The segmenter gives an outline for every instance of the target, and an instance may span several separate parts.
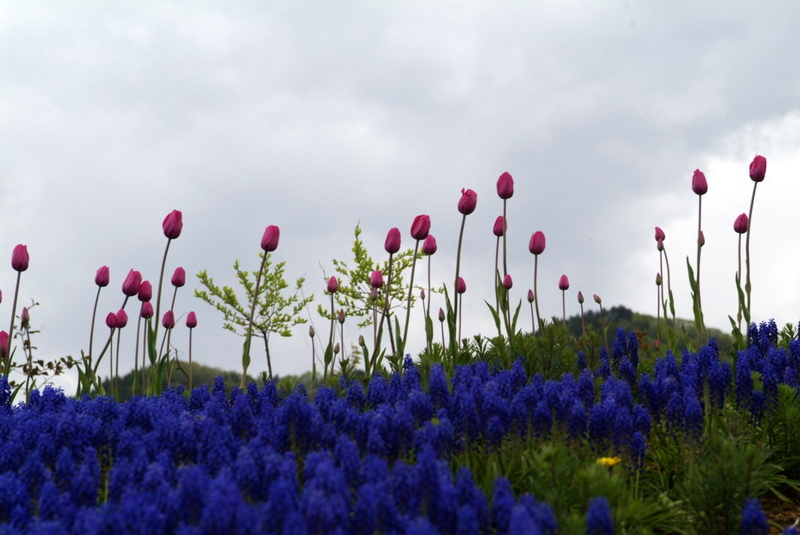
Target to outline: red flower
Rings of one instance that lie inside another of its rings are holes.
[[[707,192],[708,188],[707,181],[704,173],[699,170],[695,170],[693,175],[692,182],[692,189],[695,194],[702,196]]]
[[[280,235],[280,228],[274,225],[271,225],[266,228],[261,241],[261,248],[266,252],[271,252],[276,250],[278,246]]]
[[[333,276],[328,280],[327,287],[327,292],[330,293],[336,293],[338,290],[338,282],[335,276]]]
[[[747,232],[749,224],[747,214],[742,212],[736,219],[733,227],[736,232],[740,234],[743,234]]]
[[[512,288],[513,284],[512,278],[510,274],[506,274],[504,278],[503,279],[502,284],[505,289],[508,290]]]
[[[385,249],[387,253],[393,254],[398,252],[400,248],[401,244],[401,234],[398,228],[393,228],[388,232],[385,244]]]
[[[429,234],[425,239],[423,243],[423,250],[424,254],[429,255],[433,255],[437,250],[437,244],[436,240],[434,236]]]
[[[465,293],[466,289],[466,284],[463,278],[462,277],[458,277],[456,288],[456,291],[460,294],[461,294]]]
[[[188,313],[186,320],[186,326],[190,329],[191,329],[197,326],[197,320],[196,315],[194,311],[192,311]]]
[[[383,284],[383,279],[381,270],[373,271],[370,277],[370,284],[372,288],[381,288]]]
[[[475,211],[477,200],[477,194],[473,190],[469,189],[462,189],[462,196],[458,203],[458,211],[464,215],[468,215]]]
[[[0,331],[0,358],[5,359],[7,358],[9,347],[9,334],[5,331]]]
[[[497,190],[498,196],[502,199],[508,199],[512,197],[514,192],[514,182],[512,176],[508,172],[504,172],[499,178],[497,182]]]
[[[126,312],[121,308],[115,315],[116,319],[116,327],[121,329],[127,325],[128,320],[128,316]]]
[[[143,303],[140,312],[140,316],[145,319],[149,319],[153,317],[154,311],[151,303],[148,301]]]
[[[113,329],[117,327],[117,318],[114,312],[109,312],[106,318],[106,324],[109,328]]]
[[[529,244],[529,250],[532,254],[537,255],[541,254],[545,250],[546,244],[545,235],[540,231],[536,231],[531,237]]]
[[[125,295],[131,297],[138,294],[142,280],[142,276],[140,272],[131,269],[122,286],[122,290]]]
[[[411,227],[411,233],[412,237],[416,240],[422,240],[426,239],[429,233],[431,224],[429,215],[418,215],[414,220]]]
[[[505,219],[502,215],[497,217],[493,227],[493,234],[498,237],[502,237],[504,233],[507,229],[507,225],[506,224]]]
[[[564,291],[568,289],[569,289],[569,282],[568,277],[564,274],[560,277],[559,281],[558,286],[560,290]]]
[[[753,161],[751,162],[749,171],[751,179],[756,182],[760,182],[764,180],[766,169],[767,162],[765,157],[760,155],[756,155]]]
[[[659,227],[655,227],[655,239],[657,242],[660,241],[664,241],[665,239],[665,234],[663,230]]]
[[[110,276],[109,270],[108,266],[102,266],[97,270],[95,280],[96,285],[100,287],[105,287],[109,284]]]
[[[138,298],[141,302],[145,302],[149,301],[152,297],[152,284],[148,281],[142,281],[139,287]]]
[[[164,328],[169,329],[173,328],[175,324],[174,314],[172,310],[167,310],[162,319],[162,324]]]
[[[179,237],[181,233],[183,224],[182,221],[182,211],[174,210],[166,216],[162,224],[162,226],[165,236],[170,239],[175,239]]]
[[[11,264],[13,269],[19,272],[27,270],[29,265],[29,256],[26,245],[18,244],[13,250]]]
[[[171,280],[172,285],[179,288],[185,285],[185,278],[186,276],[184,268],[178,266],[175,270]]]

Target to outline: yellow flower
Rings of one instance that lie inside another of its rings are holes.
[[[619,457],[602,457],[598,458],[596,462],[600,464],[605,466],[612,467],[621,462],[623,460]]]

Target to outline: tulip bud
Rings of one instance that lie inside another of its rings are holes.
[[[2,294],[3,296],[1,289],[0,291],[0,303],[2,303]]]
[[[581,291],[579,291],[577,297],[579,304],[583,304],[584,302],[584,297]]]
[[[426,297],[425,290],[423,289],[421,289],[420,294],[420,299],[424,301],[425,297]]]
[[[358,342],[359,346],[363,347],[366,345],[365,342],[363,335],[359,335],[358,340]]]
[[[187,316],[186,321],[186,326],[190,329],[194,329],[197,325],[197,320],[196,315],[194,311],[190,311]]]
[[[546,244],[545,235],[540,231],[536,231],[531,237],[529,243],[529,250],[532,254],[537,255],[541,254],[545,250]]]
[[[746,213],[741,213],[736,219],[734,223],[734,229],[736,233],[742,234],[746,233],[749,225],[748,218]]]
[[[315,331],[313,327],[314,326],[309,326],[309,335],[313,340],[313,338],[315,335]]]
[[[602,301],[601,300],[600,296],[599,296],[596,294],[593,295],[594,300],[597,304],[601,304]]]
[[[28,311],[27,307],[23,307],[22,312],[21,310],[20,318],[21,326],[23,329],[29,327],[30,321],[29,311]]]
[[[504,172],[498,179],[497,184],[497,190],[498,196],[502,199],[508,199],[512,197],[514,192],[514,182],[512,176],[508,172]]]
[[[660,339],[659,341],[658,339],[654,341],[653,346],[655,350],[658,350],[660,346]]]
[[[530,288],[527,293],[527,299],[529,303],[533,303],[535,299],[535,297],[533,292]]]
[[[269,225],[265,230],[262,236],[261,243],[261,248],[266,252],[271,252],[276,250],[278,246],[280,235],[280,228],[274,225]]]
[[[429,255],[433,255],[437,250],[437,244],[436,240],[433,235],[428,235],[425,239],[423,243],[423,250],[424,254]]]
[[[186,278],[185,270],[181,267],[177,267],[175,270],[171,280],[172,285],[177,288],[181,287],[185,285],[185,276]]]
[[[657,241],[657,249],[659,252],[663,252],[664,251],[664,247],[663,240],[661,240],[661,239]]]
[[[328,280],[327,287],[327,292],[330,293],[336,293],[338,290],[338,282],[335,276],[333,276]]]
[[[128,316],[126,312],[121,308],[116,314],[116,327],[120,329],[126,327],[128,320]]]
[[[370,292],[370,299],[374,302],[376,302],[378,298],[378,293],[376,288],[372,288]]]
[[[701,247],[703,247],[705,244],[705,240],[704,233],[702,230],[699,235],[698,242]]]
[[[383,285],[383,279],[381,270],[373,271],[370,277],[370,284],[372,288],[381,288]]]
[[[504,278],[503,277],[502,285],[506,290],[510,290],[512,288],[513,284],[512,278],[510,274],[506,274]]]
[[[655,239],[657,242],[660,241],[664,241],[665,239],[665,234],[663,230],[659,227],[655,227]]]
[[[393,254],[398,252],[400,248],[401,244],[401,234],[398,228],[393,228],[387,233],[387,237],[385,241],[385,249],[389,254]]]
[[[131,297],[137,295],[139,291],[142,280],[141,273],[132,269],[131,269],[124,282],[123,281],[122,290],[126,296]]]
[[[767,162],[765,157],[758,155],[756,155],[754,159],[750,165],[750,178],[755,182],[760,182],[764,180],[766,169]]]
[[[569,289],[569,282],[568,278],[564,273],[560,278],[558,284],[559,289],[563,291]]]
[[[708,188],[707,181],[705,175],[699,169],[694,171],[692,182],[692,189],[695,194],[702,196],[707,192]]]
[[[660,273],[657,273],[656,276],[655,281],[657,286],[661,286],[662,284],[662,277]]]
[[[441,307],[438,314],[438,318],[440,322],[444,322],[445,320],[445,313],[443,309]]]
[[[114,329],[117,327],[117,318],[114,312],[109,312],[106,318],[106,324],[109,328]]]
[[[0,331],[0,357],[4,360],[7,358],[9,349],[9,334],[5,331]]]
[[[148,281],[142,281],[139,287],[138,298],[141,302],[145,302],[149,301],[152,297],[152,284]]]
[[[340,346],[339,342],[337,342],[334,347],[334,354],[338,354],[340,351]]]
[[[342,309],[340,309],[339,313],[338,311],[338,316],[337,318],[339,323],[342,324],[345,322],[346,315],[344,310]]]
[[[493,227],[493,234],[498,237],[502,237],[507,229],[507,225],[505,219],[502,215],[497,217]]]
[[[428,236],[431,224],[429,215],[418,215],[414,220],[411,227],[411,233],[412,237],[416,240],[424,240]]]
[[[166,216],[162,224],[162,226],[165,236],[169,239],[175,239],[179,237],[181,233],[183,224],[182,221],[182,211],[174,210]]]
[[[140,316],[145,319],[149,319],[153,317],[154,311],[151,303],[149,302],[143,302],[141,307]]]
[[[461,294],[465,293],[466,289],[466,284],[463,278],[462,277],[458,277],[457,281],[456,290],[459,294]]]
[[[28,269],[29,263],[29,256],[26,245],[18,244],[13,250],[12,254],[12,258],[11,262],[12,268],[18,272],[22,272]]]
[[[95,282],[97,286],[102,287],[106,287],[109,283],[110,277],[109,270],[108,266],[102,266],[97,270],[95,278]]]
[[[175,321],[174,314],[172,310],[167,310],[163,316],[162,321],[162,326],[167,329],[171,329],[175,326]]]
[[[477,200],[477,194],[473,190],[469,189],[461,189],[462,195],[458,203],[458,211],[464,215],[468,215],[475,211]]]

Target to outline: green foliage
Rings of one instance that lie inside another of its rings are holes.
[[[249,317],[249,308],[255,298],[257,299],[252,329],[263,339],[270,376],[272,371],[269,344],[270,335],[274,333],[284,337],[292,337],[292,327],[308,322],[301,315],[304,309],[314,298],[313,293],[310,297],[301,296],[302,287],[305,281],[303,277],[296,279],[294,293],[285,297],[284,290],[289,287],[284,277],[285,269],[285,262],[273,264],[269,254],[264,260],[264,253],[258,253],[264,263],[264,267],[258,292],[258,296],[254,296],[255,291],[257,272],[241,271],[238,259],[233,266],[239,283],[245,291],[244,302],[241,302],[234,289],[228,286],[218,287],[204,269],[198,273],[197,277],[206,290],[195,290],[195,296],[210,304],[223,313],[224,321],[223,328],[241,336],[246,336]]]

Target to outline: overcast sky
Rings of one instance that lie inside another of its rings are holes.
[[[561,315],[560,275],[568,274],[567,314],[579,313],[575,294],[600,295],[606,308],[619,304],[655,315],[658,260],[653,227],[664,228],[679,316],[692,317],[685,257],[694,259],[698,202],[690,187],[693,170],[703,169],[710,185],[703,203],[702,297],[708,325],[729,330],[727,316],[736,314],[736,216],[748,210],[752,188],[747,166],[757,153],[768,158],[767,174],[756,195],[752,231],[753,319],[796,323],[800,318],[800,280],[797,263],[800,229],[796,208],[800,193],[800,3],[760,3],[757,10],[744,2],[141,2],[0,2],[0,259],[0,328],[8,329],[16,274],[10,267],[11,251],[18,242],[28,246],[31,267],[22,276],[19,306],[38,300],[32,316],[39,358],[51,359],[87,350],[97,267],[109,265],[112,283],[101,295],[98,321],[122,305],[121,283],[131,267],[156,280],[165,242],[160,223],[173,208],[183,211],[184,233],[171,245],[166,274],[183,265],[189,282],[178,294],[176,313],[197,312],[193,358],[204,364],[239,369],[242,339],[222,329],[222,315],[192,295],[198,271],[205,269],[218,283],[234,285],[233,261],[257,269],[260,238],[266,225],[279,225],[282,237],[274,258],[286,261],[286,278],[307,277],[305,291],[321,300],[334,257],[351,262],[352,229],[360,222],[367,247],[375,260],[384,260],[383,241],[392,226],[403,231],[403,248],[414,246],[408,230],[415,215],[429,213],[440,250],[433,258],[434,282],[452,281],[460,216],[456,208],[463,187],[478,193],[477,211],[467,218],[462,273],[466,281],[464,336],[494,330],[484,300],[493,301],[494,220],[503,210],[494,186],[501,172],[511,172],[517,186],[508,206],[509,271],[515,280],[512,299],[521,298],[533,282],[533,258],[526,246],[533,231],[544,231],[548,245],[539,262],[539,300],[543,315]],[[311,367],[306,325],[290,339],[272,339],[276,374],[300,373]],[[123,369],[132,369],[133,328],[123,332]],[[188,331],[181,322],[172,339],[179,351],[187,351]],[[419,312],[411,345],[416,355],[424,339]],[[251,372],[267,369],[263,354],[254,350]],[[312,308],[310,317],[325,336],[328,328]],[[345,336],[357,337],[354,323],[345,323]]]

